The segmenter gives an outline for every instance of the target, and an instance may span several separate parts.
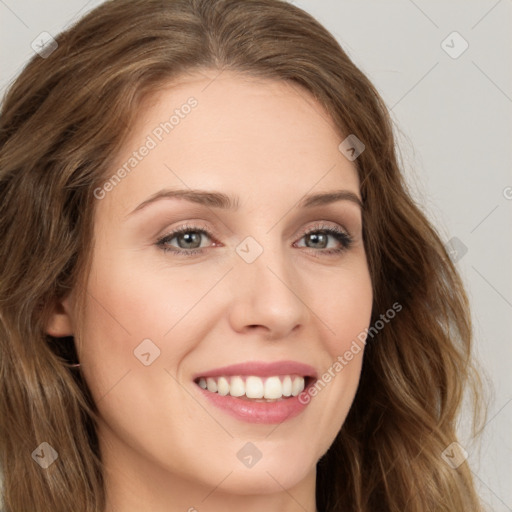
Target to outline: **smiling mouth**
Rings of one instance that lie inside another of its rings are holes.
[[[312,385],[315,379],[312,377],[293,374],[264,377],[249,375],[220,376],[212,377],[198,377],[193,381],[203,390],[223,396],[229,396],[252,402],[274,402],[281,401],[298,396],[303,390]]]

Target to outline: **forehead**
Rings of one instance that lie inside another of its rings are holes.
[[[258,191],[269,199],[297,196],[341,187],[358,192],[359,182],[355,166],[342,155],[338,148],[342,137],[329,115],[310,93],[297,85],[286,82],[251,77],[225,71],[220,73],[206,72],[185,76],[146,98],[139,111],[130,135],[119,154],[112,173],[122,167],[129,172],[108,196],[109,201],[119,200],[125,209],[164,187],[236,190],[237,195],[256,198]]]

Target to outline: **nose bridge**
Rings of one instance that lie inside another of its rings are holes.
[[[234,276],[236,280],[232,320],[237,329],[242,329],[248,326],[260,326],[272,331],[274,336],[284,336],[298,325],[303,324],[307,317],[307,308],[300,298],[300,276],[295,272],[290,260],[290,254],[279,240],[269,235],[265,237],[262,244],[252,236],[246,237],[236,248],[237,255]]]

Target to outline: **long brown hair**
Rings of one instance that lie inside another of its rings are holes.
[[[441,454],[456,438],[456,422],[465,388],[474,390],[473,402],[478,412],[479,378],[471,358],[472,331],[467,297],[462,282],[437,232],[411,198],[397,161],[391,121],[384,103],[365,75],[355,66],[330,33],[304,11],[282,0],[112,0],[101,5],[55,39],[59,46],[43,58],[36,54],[9,89],[2,104],[0,127],[0,447],[5,512],[103,511],[105,506],[103,471],[96,432],[97,412],[81,373],[68,365],[73,356],[62,351],[78,340],[54,339],[44,332],[53,305],[75,288],[83,301],[91,253],[96,188],[112,174],[112,163],[128,133],[143,99],[187,72],[204,69],[231,70],[262,78],[288,81],[309,91],[328,111],[343,138],[352,133],[366,145],[356,162],[364,205],[363,235],[374,292],[372,324],[396,301],[403,307],[389,326],[368,338],[359,388],[350,412],[334,443],[317,464],[317,506],[320,511],[367,512],[462,512],[482,510],[467,462],[455,468],[446,463]],[[30,455],[44,441],[57,450],[59,458],[43,472]]]

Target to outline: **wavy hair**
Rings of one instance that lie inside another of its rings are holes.
[[[366,345],[359,388],[347,418],[333,443],[317,464],[316,500],[318,509],[327,512],[463,512],[483,510],[467,461],[454,469],[443,460],[442,453],[456,438],[456,424],[465,390],[470,390],[476,419],[480,410],[481,383],[471,354],[472,330],[468,301],[462,282],[438,234],[411,197],[398,164],[390,114],[375,88],[345,53],[333,36],[308,13],[282,0],[112,0],[102,4],[55,38],[59,46],[45,58],[35,54],[4,95],[0,120],[0,434],[0,466],[3,470],[4,512],[68,512],[70,504],[79,512],[104,511],[105,499],[102,460],[96,432],[97,411],[81,372],[70,367],[79,337],[56,340],[44,332],[54,304],[75,288],[83,301],[93,245],[94,191],[106,178],[144,99],[187,73],[207,69],[230,70],[265,79],[285,80],[310,92],[327,110],[343,138],[354,133],[367,147],[356,161],[363,203],[363,236],[373,288],[372,324],[396,301],[403,308],[388,327],[379,331]],[[43,441],[58,447],[59,458],[43,472],[30,455]]]

